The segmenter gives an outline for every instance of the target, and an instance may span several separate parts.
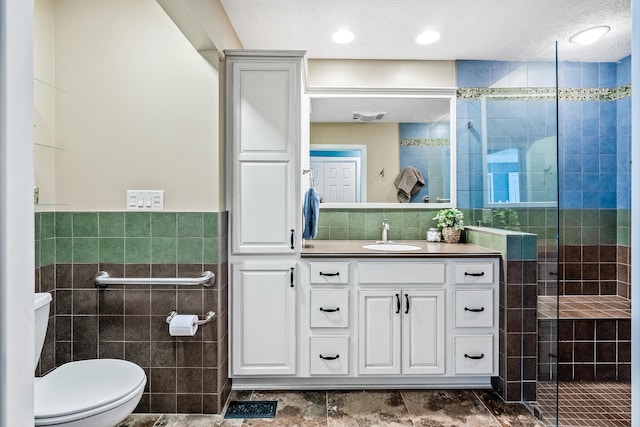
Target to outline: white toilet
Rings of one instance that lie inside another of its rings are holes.
[[[99,427],[113,427],[132,413],[142,396],[146,382],[146,376],[142,368],[135,364],[124,360],[108,359],[95,359],[66,363],[42,377],[35,377],[35,426]],[[35,345],[36,349],[34,369],[37,365],[44,342],[48,322],[50,301],[53,299],[49,293],[35,293]]]

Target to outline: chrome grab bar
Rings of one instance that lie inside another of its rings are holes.
[[[99,271],[95,277],[95,285],[98,287],[105,287],[111,284],[131,285],[138,284],[163,285],[179,285],[194,286],[201,285],[209,287],[215,283],[215,274],[210,271],[205,271],[201,277],[195,278],[121,278],[111,277],[107,271]]]

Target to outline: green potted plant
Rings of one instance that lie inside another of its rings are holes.
[[[463,228],[463,213],[459,210],[455,208],[444,208],[446,209],[441,209],[433,219],[437,221],[437,225],[442,231],[443,239],[448,243],[457,243],[460,239],[461,232]]]

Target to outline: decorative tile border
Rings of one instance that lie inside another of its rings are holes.
[[[425,146],[434,147],[439,146],[450,147],[450,139],[443,139],[421,138],[400,138],[400,146]]]
[[[463,100],[478,100],[486,97],[490,97],[495,100],[552,100],[556,99],[556,89],[552,87],[542,88],[536,88],[522,87],[520,88],[459,88],[457,91],[457,98]],[[631,85],[624,85],[616,88],[559,88],[557,95],[560,101],[612,101],[625,98],[630,97],[631,93]]]

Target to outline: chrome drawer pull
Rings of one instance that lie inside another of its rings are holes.
[[[339,309],[341,308],[337,307],[333,309],[326,309],[322,307],[320,307],[319,310],[323,312],[337,312],[341,310]]]
[[[472,359],[474,360],[483,359],[485,355],[482,353],[481,355],[477,356],[472,356],[465,353],[464,356],[466,358]]]
[[[319,272],[320,277],[321,276],[332,277],[339,276],[340,273],[339,272],[333,273],[327,273]]]
[[[337,354],[334,356],[325,356],[321,354],[319,355],[320,359],[327,360],[335,360],[339,358],[340,357],[339,354]]]
[[[485,273],[484,272],[476,273],[471,273],[465,272],[464,275],[467,276],[480,277],[484,276]]]
[[[474,312],[482,312],[484,311],[484,307],[482,307],[478,309],[473,309],[466,307],[464,309],[465,311]]]

